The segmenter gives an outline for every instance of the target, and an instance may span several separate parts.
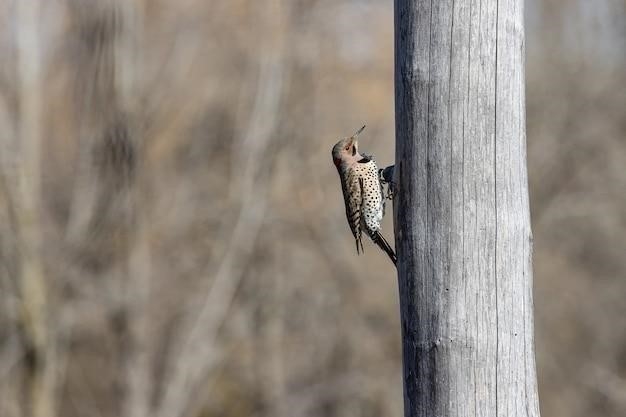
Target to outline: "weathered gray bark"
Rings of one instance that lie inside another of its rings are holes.
[[[539,416],[534,355],[531,250],[531,236],[526,167],[525,126],[523,0],[395,0],[396,162],[395,171],[396,193],[394,209],[403,342],[405,416]]]

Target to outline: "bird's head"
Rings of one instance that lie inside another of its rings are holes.
[[[338,167],[343,163],[361,159],[361,156],[358,151],[358,143],[357,136],[364,130],[366,126],[364,124],[353,136],[344,138],[335,144],[332,150],[332,155],[334,164]]]

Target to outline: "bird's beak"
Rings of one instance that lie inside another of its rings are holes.
[[[358,143],[357,136],[365,129],[366,125],[364,125],[349,139],[351,139],[350,143],[358,146]]]
[[[365,129],[366,125],[364,125],[351,137],[355,139],[356,139],[357,136]]]

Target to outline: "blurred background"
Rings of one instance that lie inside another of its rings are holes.
[[[331,145],[367,122],[361,143],[383,166],[392,162],[394,151],[393,76],[393,2],[369,0],[134,0],[1,0],[0,5],[0,416],[75,417],[402,416],[401,358],[396,281],[389,260],[369,243],[364,256],[357,257],[345,218],[338,178],[330,157]],[[543,417],[626,416],[626,3],[622,0],[526,0],[528,161],[534,237],[536,347],[541,406]],[[391,215],[384,224],[390,237]]]

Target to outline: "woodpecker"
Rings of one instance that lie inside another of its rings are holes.
[[[386,253],[395,265],[397,260],[396,255],[391,247],[380,232],[385,206],[385,199],[379,170],[372,156],[359,153],[357,137],[366,127],[362,126],[353,136],[345,138],[336,143],[332,150],[332,157],[340,178],[344,199],[348,223],[354,237],[358,254],[363,252],[362,236],[363,231]]]

